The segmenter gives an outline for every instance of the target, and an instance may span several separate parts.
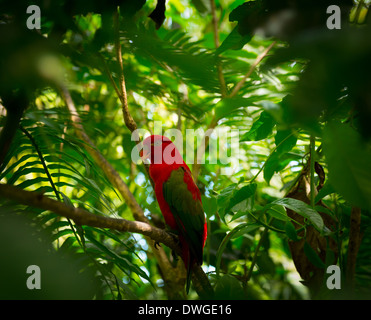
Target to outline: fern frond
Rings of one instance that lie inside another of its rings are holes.
[[[170,31],[168,35],[164,39],[158,38],[155,41],[153,35],[149,35],[145,29],[141,28],[133,30],[127,30],[122,32],[121,36],[125,44],[131,44],[128,47],[132,52],[160,65],[163,69],[168,70],[170,69],[175,72],[181,81],[186,83],[190,82],[209,92],[219,92],[219,85],[214,54],[199,46],[200,42],[192,42],[190,38],[185,33]]]

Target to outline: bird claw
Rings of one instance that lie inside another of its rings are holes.
[[[173,250],[171,252],[173,259],[175,262],[178,261],[178,257],[177,253]]]
[[[178,244],[180,243],[178,235],[178,233],[171,230],[172,231],[168,230],[167,229],[167,233],[173,238],[174,242],[176,242]]]
[[[154,248],[158,250],[158,247],[161,247],[161,244],[157,241],[155,241],[154,246]]]
[[[172,229],[166,229],[167,233],[172,237],[174,242],[178,245],[180,244],[179,235],[177,231]],[[174,266],[175,266],[179,258],[179,257],[175,250],[171,250],[171,254],[173,259],[173,262]]]

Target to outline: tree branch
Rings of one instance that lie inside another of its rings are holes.
[[[42,209],[51,211],[58,215],[72,220],[78,225],[83,225],[101,228],[106,228],[123,232],[139,233],[155,242],[162,243],[174,251],[179,255],[181,254],[181,249],[178,242],[168,233],[165,230],[154,227],[147,223],[138,221],[132,221],[120,218],[114,218],[96,215],[80,208],[73,208],[64,204],[64,203],[45,196],[41,193],[30,191],[26,191],[20,188],[6,184],[0,184],[0,197],[26,205]],[[200,266],[195,265],[193,269],[195,276],[194,286],[200,297],[212,297],[213,291],[207,277]],[[164,274],[164,281],[170,281],[170,289],[174,289],[174,284],[172,284],[177,269],[167,269],[168,274]],[[161,268],[161,273],[167,270]],[[158,264],[161,266],[161,260]],[[173,295],[178,292],[172,292]]]
[[[64,204],[64,203],[45,196],[41,193],[30,191],[26,191],[20,188],[6,184],[0,184],[0,196],[6,199],[14,201],[26,205],[54,212],[60,216],[73,220],[78,225],[84,225],[101,228],[107,228],[119,231],[138,233],[148,237],[156,242],[161,242],[176,252],[180,253],[180,247],[171,235],[164,230],[154,227],[147,223],[138,221],[134,221],[118,218],[113,218],[97,215],[80,208],[73,208]]]
[[[75,106],[68,89],[65,85],[60,85],[59,88],[69,110],[71,114],[72,125],[74,126],[78,138],[84,141],[86,149],[98,165],[104,172],[107,177],[112,184],[119,192],[131,210],[133,214],[135,219],[144,222],[149,223],[148,219],[145,217],[144,212],[137,202],[133,195],[126,184],[121,178],[119,174],[97,149],[89,137],[86,133],[81,123],[81,120],[78,114]]]
[[[142,222],[149,223],[148,219],[145,217],[143,209],[140,206],[126,184],[121,178],[119,174],[97,149],[84,130],[79,116],[68,89],[64,86],[60,84],[60,89],[63,97],[71,114],[72,123],[76,131],[77,137],[85,142],[85,147],[97,164],[104,172],[107,177],[112,184],[119,192],[132,212],[135,219]],[[165,272],[169,272],[172,267],[165,253],[162,248],[157,249],[151,241],[147,241],[158,261],[161,269]]]

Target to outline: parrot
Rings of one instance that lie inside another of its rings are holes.
[[[140,155],[143,161],[149,160],[149,174],[154,184],[154,191],[158,203],[166,224],[170,230],[178,235],[181,248],[181,257],[183,261],[187,272],[186,283],[186,291],[189,295],[192,269],[194,264],[202,265],[203,261],[203,250],[207,236],[207,224],[203,209],[200,191],[194,181],[190,169],[184,161],[179,151],[170,139],[164,136],[158,135],[152,135],[143,140]]]

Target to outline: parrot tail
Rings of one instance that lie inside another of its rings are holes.
[[[191,259],[187,259],[189,260],[187,264],[187,270],[186,287],[186,292],[188,296],[189,293],[190,285],[191,281],[192,271],[192,266]]]
[[[187,295],[189,294],[190,284],[191,284],[192,270],[192,266],[195,261],[195,260],[190,251],[188,244],[183,236],[179,237],[182,248],[182,259],[184,263],[186,270],[187,274],[186,279],[186,291]]]

